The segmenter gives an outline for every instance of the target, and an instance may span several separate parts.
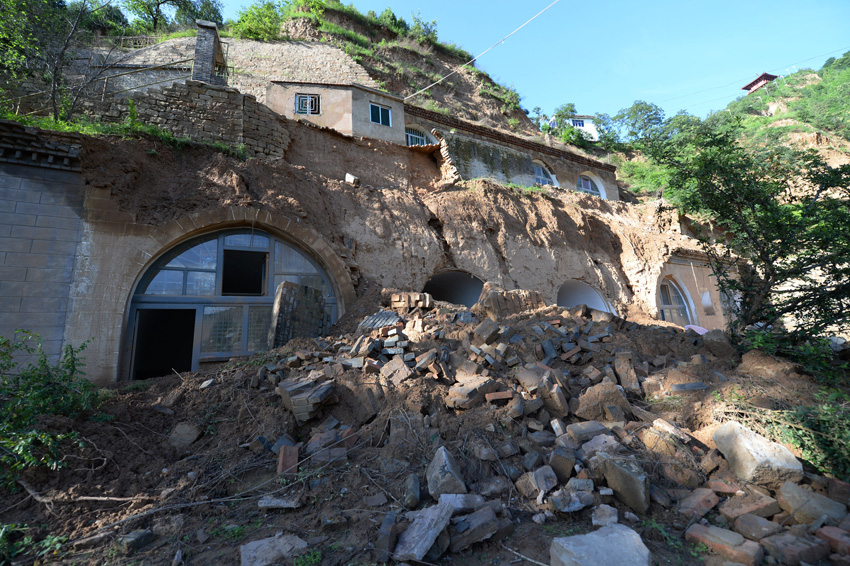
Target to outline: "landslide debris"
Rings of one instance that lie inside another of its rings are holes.
[[[645,326],[581,305],[568,310],[546,304],[538,293],[488,286],[473,309],[434,301],[428,294],[386,291],[359,305],[368,311],[350,332],[318,339],[295,339],[281,348],[205,370],[117,386],[102,410],[114,418],[104,423],[53,419],[50,428],[76,431],[92,449],[57,472],[29,471],[22,478],[30,493],[7,494],[1,522],[44,526],[42,533],[69,537],[66,560],[89,563],[136,559],[152,564],[293,563],[349,564],[402,561],[442,563],[452,557],[482,557],[489,563],[511,563],[519,556],[550,564],[574,564],[577,557],[603,564],[613,548],[632,564],[649,564],[650,557],[687,563],[759,563],[766,553],[782,563],[815,562],[846,550],[849,484],[807,472],[789,450],[730,420],[718,429],[725,397],[775,389],[799,398],[810,393],[780,375],[746,376],[736,371],[737,356],[723,355],[722,339],[672,327]]]

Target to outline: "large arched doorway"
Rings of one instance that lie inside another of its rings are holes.
[[[581,304],[600,311],[614,313],[614,311],[605,299],[603,295],[593,287],[579,280],[569,280],[559,288],[557,298],[557,305],[566,308],[571,308]]]
[[[457,270],[439,272],[432,276],[425,284],[423,292],[431,294],[435,300],[444,301],[455,304],[461,304],[467,307],[471,307],[479,300],[483,287],[483,280],[469,273]]]
[[[161,256],[141,277],[132,300],[129,317],[132,346],[130,377],[136,380],[195,369],[203,362],[225,360],[231,357],[268,349],[275,288],[285,281],[318,291],[314,295],[323,301],[324,315],[314,326],[316,335],[324,333],[337,319],[337,302],[330,279],[316,261],[290,243],[262,231],[249,229],[230,229],[203,235],[174,247]]]

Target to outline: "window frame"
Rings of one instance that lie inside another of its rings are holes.
[[[602,192],[598,185],[589,175],[580,174],[577,180],[576,187],[577,192],[580,192],[601,198],[602,198]],[[590,184],[590,188],[583,187],[582,180],[586,180]],[[595,193],[593,190],[595,187]]]
[[[375,124],[392,127],[392,114],[391,112],[392,108],[372,101],[370,101],[370,107],[369,112],[370,122]],[[378,110],[378,121],[374,120],[373,112],[373,108]],[[382,111],[386,111],[387,123],[383,122],[384,115]]]
[[[236,228],[217,231],[194,238],[165,252],[147,269],[138,284],[132,298],[130,314],[131,327],[127,338],[132,341],[135,330],[136,311],[147,309],[196,309],[195,345],[193,353],[193,370],[198,369],[198,363],[226,360],[234,356],[247,355],[259,350],[252,349],[251,321],[258,313],[257,309],[273,309],[277,280],[297,280],[299,284],[305,284],[300,278],[318,278],[326,306],[325,323],[327,327],[336,322],[338,315],[336,294],[331,277],[324,267],[299,245],[265,231],[246,228]],[[222,282],[225,250],[266,253],[266,257],[263,278],[263,293],[259,295],[222,294]],[[237,350],[215,352],[203,350],[205,311],[218,308],[241,309],[240,314],[236,315],[241,321],[240,341]],[[216,251],[215,268],[185,267],[166,266],[184,253],[211,241]],[[181,294],[156,294],[148,293],[149,284],[163,271],[181,273]],[[200,295],[188,295],[187,279],[192,272],[215,273],[215,286],[212,294]],[[302,258],[301,263],[278,264],[278,258],[287,253],[283,247],[291,249]],[[247,241],[226,241],[233,235],[252,235]],[[130,372],[134,371],[131,363]]]
[[[535,179],[535,183],[542,186],[546,186],[547,185],[557,187],[559,186],[555,176],[551,169],[546,164],[539,160],[535,159],[532,162],[532,172]],[[539,176],[537,171],[538,167],[544,174],[544,176]],[[547,182],[540,182],[545,176]]]
[[[660,282],[658,293],[658,310],[660,320],[679,324],[676,318],[684,319],[685,323],[679,325],[683,327],[696,324],[696,320],[692,312],[688,297],[679,284],[671,277],[666,277]],[[675,293],[681,301],[681,304],[676,303],[672,293]],[[667,297],[665,301],[665,289]],[[664,313],[669,310],[669,314]],[[674,313],[678,313],[678,318]]]
[[[296,93],[294,98],[295,104],[294,113],[297,115],[321,115],[321,94],[300,93]],[[307,99],[306,112],[300,111],[301,107],[299,103],[302,99]],[[315,101],[315,111],[313,107],[313,101]]]
[[[573,119],[571,120],[573,128],[583,128],[585,127],[583,119]]]
[[[418,128],[414,127],[406,126],[405,129],[405,135],[406,145],[409,147],[431,145],[431,143],[426,133]],[[422,139],[422,143],[418,143],[410,144],[410,137],[415,136]]]

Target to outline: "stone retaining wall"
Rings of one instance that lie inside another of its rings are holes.
[[[290,142],[290,134],[285,125],[286,120],[258,102],[253,96],[241,94],[237,89],[188,80],[185,84],[177,84],[143,93],[134,93],[132,99],[140,122],[152,124],[181,137],[189,137],[195,141],[221,142],[233,146],[243,145],[250,156],[282,157]],[[119,122],[129,118],[129,105],[126,99],[102,102],[89,102],[83,107],[86,113],[96,115],[105,120]]]

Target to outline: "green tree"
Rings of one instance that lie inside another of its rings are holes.
[[[188,0],[124,0],[124,6],[127,11],[138,19],[142,29],[154,34],[164,29],[170,24],[172,15],[175,11],[182,10],[190,10],[189,4],[192,3]]]
[[[624,133],[624,141],[631,143],[639,149],[644,148],[658,140],[663,134],[663,127],[665,120],[664,111],[657,105],[643,101],[637,100],[630,107],[622,110],[614,117],[614,121]]]
[[[0,73],[12,79],[20,78],[23,74],[40,70],[43,66],[43,58],[46,50],[55,40],[55,29],[60,25],[65,9],[64,3],[51,0],[0,0]]]
[[[594,122],[596,126],[599,137],[599,146],[609,151],[618,151],[621,147],[621,143],[618,126],[612,117],[605,113],[600,113],[595,116]]]
[[[104,4],[97,10],[91,10],[87,2],[78,0],[68,5],[68,11],[71,16],[82,10],[85,16],[81,19],[80,26],[81,29],[91,33],[97,33],[103,35],[121,33],[129,26],[129,22],[119,6],[112,4]]]
[[[194,28],[196,20],[204,20],[216,23],[220,26],[224,23],[222,13],[223,6],[221,0],[191,0],[182,3],[176,10],[174,20],[180,27],[187,28]]]
[[[239,37],[266,41],[280,38],[281,29],[284,19],[283,11],[286,6],[269,0],[261,0],[238,12],[238,19],[232,26],[232,32]]]
[[[689,127],[660,144],[652,146],[652,156],[670,168],[670,180],[665,196],[686,213],[711,220],[725,229],[728,239],[712,240],[706,233],[701,242],[722,292],[735,299],[735,315],[730,330],[739,340],[748,326],[777,327],[787,316],[794,320],[794,328],[786,335],[792,344],[823,333],[832,328],[847,328],[850,324],[850,174],[850,165],[830,167],[814,152],[802,152],[780,146],[750,149],[739,144],[740,127],[737,123],[708,121],[697,124],[689,117]]]

